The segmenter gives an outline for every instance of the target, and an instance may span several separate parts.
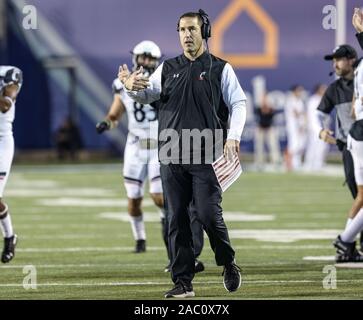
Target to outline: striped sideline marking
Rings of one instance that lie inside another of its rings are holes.
[[[109,282],[81,283],[43,283],[37,284],[37,287],[88,287],[93,286],[97,287],[118,286],[150,286],[161,285],[170,286],[171,282],[169,281],[162,282],[156,281],[148,281],[146,282]],[[312,283],[321,284],[321,280],[244,280],[243,283],[246,284],[278,284],[295,283],[299,284],[304,283]],[[200,285],[205,285],[216,284],[220,285],[223,281],[193,281],[193,284]],[[336,281],[339,283],[362,283],[363,279],[357,279],[341,280],[337,279]],[[23,288],[23,284],[15,283],[1,284],[0,283],[0,287],[19,287]]]

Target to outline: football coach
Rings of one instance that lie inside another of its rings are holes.
[[[211,34],[211,27],[208,16],[202,9],[197,12],[189,12],[182,15],[179,19],[177,27],[183,54],[163,62],[150,78],[144,77],[142,68],[130,74],[126,65],[120,66],[119,77],[130,97],[142,104],[149,104],[157,100],[161,102],[158,107],[159,133],[159,160],[161,164],[161,176],[169,213],[169,247],[171,254],[171,275],[175,286],[164,294],[166,298],[183,298],[195,296],[193,289],[192,282],[195,273],[194,266],[195,261],[188,209],[189,204],[194,200],[195,210],[209,238],[211,246],[214,252],[217,265],[223,266],[223,283],[227,291],[232,292],[237,290],[241,284],[240,268],[235,264],[235,253],[230,243],[228,231],[222,216],[222,190],[211,163],[223,155],[230,160],[238,156],[241,136],[246,120],[246,97],[230,64],[223,60],[209,53],[207,41]],[[206,47],[202,44],[205,39]],[[199,139],[199,144],[194,142]],[[189,146],[192,139],[193,145]]]

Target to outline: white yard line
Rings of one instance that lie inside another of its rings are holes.
[[[6,193],[7,197],[22,197],[20,198],[29,197],[57,197],[61,196],[82,197],[94,197],[98,198],[103,197],[116,197],[118,193],[114,190],[105,189],[97,188],[54,188],[51,187],[46,189],[34,189],[30,187],[28,188],[11,188],[7,189]]]
[[[22,240],[29,240],[33,241],[38,240],[66,240],[87,239],[94,239],[113,240],[126,239],[131,237],[131,232],[130,230],[130,234],[123,234],[119,233],[119,234],[105,236],[103,235],[82,234],[76,233],[78,234],[72,234],[50,235],[33,235],[29,236],[21,235],[18,237]]]
[[[335,257],[333,256],[307,256],[302,258],[304,259],[302,260],[309,261],[327,261],[334,262],[335,267],[340,268],[357,269],[361,269],[363,268],[363,264],[362,262],[358,263],[349,262],[339,263],[335,263]]]
[[[145,286],[166,285],[170,285],[170,281],[152,281],[140,282],[137,281],[133,282],[107,282],[81,283],[83,282],[73,283],[62,282],[56,283],[41,283],[37,284],[37,287],[93,287],[91,286],[97,287],[120,286]],[[321,280],[244,280],[243,284],[285,284],[294,283],[298,284],[305,283],[311,283],[322,284]],[[220,285],[223,281],[193,281],[193,284],[198,285],[205,285],[216,284]],[[363,279],[354,279],[342,280],[336,279],[337,283],[362,283]],[[7,283],[3,284],[0,284],[0,287],[23,287],[23,284],[15,283]]]
[[[144,266],[147,267],[154,266],[157,264],[153,263],[136,263],[132,264],[128,263],[123,264],[119,263],[121,264],[34,264],[34,265],[38,270],[38,268],[47,269],[53,269],[74,268],[120,268]],[[6,265],[0,266],[0,270],[3,269],[22,269],[25,267],[30,265],[31,264],[19,265],[14,264],[10,265]],[[161,265],[165,267],[164,263]]]
[[[289,243],[301,240],[330,240],[335,238],[337,234],[339,234],[340,230],[332,229],[317,230],[309,229],[233,229],[229,231],[230,238],[245,239],[252,239],[260,241],[269,242],[280,242]]]
[[[307,256],[302,258],[304,259],[302,260],[309,261],[335,261],[335,257],[333,256]]]
[[[37,204],[42,206],[57,207],[124,207],[128,205],[128,200],[119,198],[112,198],[106,199],[104,198],[100,199],[88,198],[64,197],[59,198],[51,199],[41,199],[37,200]],[[152,199],[144,199],[142,203],[143,206],[150,206],[154,205]]]
[[[121,177],[122,171],[122,162],[118,163],[96,164],[58,164],[36,165],[13,165],[13,174],[33,173],[46,174],[46,175],[56,173],[84,173],[89,172],[92,174],[103,172],[113,172]]]
[[[338,263],[340,264],[335,264],[335,267],[341,268],[345,268],[362,269],[363,267],[363,263]]]
[[[132,251],[135,247],[116,246],[114,247],[76,247],[48,248],[50,247],[40,248],[35,247],[33,248],[18,248],[17,251],[26,253],[29,252],[35,253],[38,252],[56,253],[61,252],[88,252],[92,251],[101,252],[128,251]],[[232,246],[237,250],[250,250],[255,249],[278,250],[304,250],[319,249],[331,249],[331,246],[303,246],[305,245],[297,246],[261,246],[257,245],[253,246],[249,245],[243,246]],[[149,246],[147,249],[150,251],[164,251],[166,247],[162,246]],[[310,257],[305,257],[304,260],[309,260]],[[311,260],[315,259],[313,256]],[[318,258],[314,260],[319,260]]]
[[[16,250],[17,252],[32,253],[39,253],[43,252],[50,253],[71,252],[100,252],[127,251],[125,252],[130,251],[130,252],[134,250],[134,247],[69,247],[65,248],[19,248]],[[147,247],[148,252],[149,251],[155,251],[166,250],[165,247]]]
[[[267,221],[271,221],[275,220],[275,215],[269,215],[255,214],[244,212],[237,212],[227,211],[223,213],[223,217],[225,221],[238,222],[252,222]],[[116,220],[124,222],[129,222],[129,214],[126,212],[103,212],[99,214],[100,218]],[[143,213],[144,221],[149,222],[160,222],[160,215],[157,213],[144,211]]]

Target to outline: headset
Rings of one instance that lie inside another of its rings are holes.
[[[209,17],[207,13],[201,9],[200,8],[198,12],[202,20],[202,24],[201,29],[202,38],[206,40],[207,41],[211,36],[211,25],[209,19]]]

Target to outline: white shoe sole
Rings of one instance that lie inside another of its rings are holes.
[[[175,295],[170,296],[172,297],[165,295],[165,298],[188,298],[195,297],[195,295],[194,291],[190,291],[192,292],[183,293],[185,294]]]

